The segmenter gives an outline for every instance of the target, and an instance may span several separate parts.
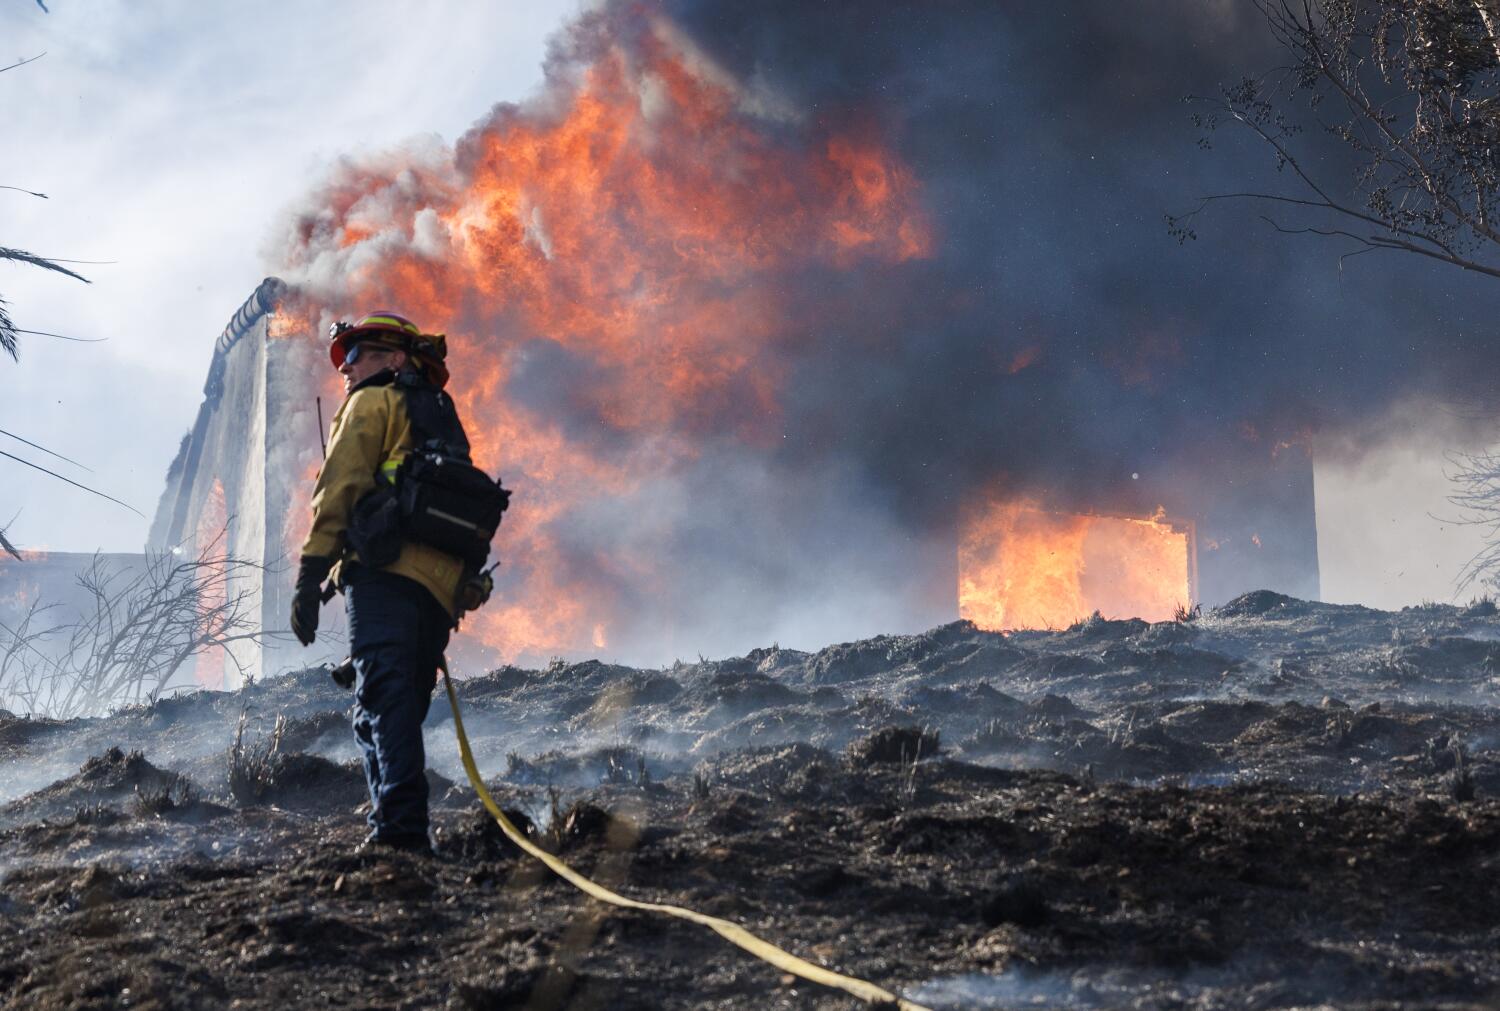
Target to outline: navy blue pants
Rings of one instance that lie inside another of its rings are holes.
[[[356,673],[353,728],[362,752],[372,808],[368,817],[371,839],[400,844],[426,840],[428,830],[428,796],[422,726],[428,712],[439,664],[449,639],[450,616],[423,586],[402,576],[352,565],[344,589],[352,658]]]

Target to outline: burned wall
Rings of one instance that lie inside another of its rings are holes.
[[[1205,440],[1190,453],[1159,467],[1146,464],[1127,481],[1128,489],[1099,497],[1098,502],[1129,502],[1143,515],[1158,505],[1170,515],[1194,523],[1196,566],[1195,601],[1212,608],[1250,590],[1270,589],[1304,599],[1320,599],[1320,583],[1312,454],[1305,442],[1273,442],[1248,429]]]
[[[1301,599],[1317,600],[1322,595],[1318,553],[1313,465],[1310,452],[1300,445],[1283,448],[1256,470],[1237,469],[1221,475],[1218,493],[1206,501],[1197,524],[1198,599],[1207,606],[1216,606],[1254,589],[1272,589]]]
[[[297,478],[316,463],[316,421],[311,405],[298,404],[292,394],[306,386],[295,378],[308,368],[306,343],[273,337],[276,308],[287,287],[277,278],[266,278],[235,313],[216,342],[197,418],[169,469],[167,480],[151,529],[147,549],[188,555],[225,555],[257,562],[228,592],[242,592],[263,626],[263,639],[232,645],[232,655],[208,656],[199,663],[198,680],[208,686],[234,687],[243,672],[273,672],[292,663],[285,623],[291,582],[288,522],[297,516],[289,506]]]

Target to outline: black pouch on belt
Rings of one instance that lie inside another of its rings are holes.
[[[374,568],[382,568],[395,562],[399,556],[403,541],[401,508],[395,489],[383,481],[373,490],[364,495],[355,505],[347,533],[348,542],[364,564]]]
[[[425,447],[406,455],[395,482],[403,527],[410,538],[461,558],[473,571],[482,567],[510,497],[509,491],[465,459],[448,455],[435,448]]]

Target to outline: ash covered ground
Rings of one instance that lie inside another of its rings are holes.
[[[1384,611],[1308,603],[1260,591],[1185,623],[1090,620],[1063,632],[987,634],[966,623],[806,652],[769,648],[738,658],[643,671],[595,662],[495,671],[461,683],[465,720],[493,792],[541,840],[587,874],[632,896],[678,903],[737,920],[776,944],[939,1008],[1081,1007],[1086,1008],[1494,1007],[1500,996],[1500,620],[1491,604]],[[0,991],[8,1008],[844,1008],[856,1001],[778,974],[703,929],[589,901],[509,845],[480,808],[458,769],[451,714],[439,692],[427,728],[439,858],[357,856],[365,795],[347,724],[348,696],[315,670],[234,691],[181,696],[93,721],[0,718]],[[247,728],[233,784],[229,751],[243,713]]]

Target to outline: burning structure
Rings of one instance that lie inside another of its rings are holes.
[[[860,53],[822,52],[829,76],[801,79],[782,53],[747,52],[770,36],[703,19],[693,4],[602,5],[555,41],[544,94],[526,105],[499,105],[451,149],[430,143],[342,164],[287,222],[275,269],[218,339],[200,417],[173,464],[151,538],[159,549],[201,542],[224,529],[231,549],[268,565],[259,589],[267,628],[280,628],[318,452],[319,397],[325,423],[340,394],[318,338],[333,319],[390,306],[449,336],[456,394],[479,462],[515,487],[495,599],[465,627],[490,662],[597,653],[647,663],[704,652],[729,653],[774,640],[809,644],[929,627],[964,615],[987,627],[1061,626],[1094,612],[1155,618],[1261,587],[1315,599],[1319,588],[1307,414],[1264,396],[1269,379],[1225,336],[1223,354],[1195,350],[1245,325],[1233,301],[1176,291],[1169,306],[1142,303],[1151,284],[1127,282],[1139,259],[1110,263],[1084,242],[1075,254],[1099,280],[1041,285],[995,247],[1005,219],[977,211],[973,165],[956,156],[977,112],[941,89],[918,105],[869,105],[882,90]],[[905,52],[895,28],[868,41]],[[1069,201],[1016,202],[1015,207],[1072,207]],[[994,176],[1003,193],[1021,174]]]
[[[1241,461],[1231,473],[1207,476],[1180,488],[1131,489],[1114,499],[1115,507],[1068,512],[1035,498],[979,500],[963,509],[944,542],[918,553],[926,570],[886,573],[912,589],[900,598],[918,624],[938,624],[961,616],[990,629],[1058,628],[1098,610],[1107,616],[1164,620],[1194,604],[1216,605],[1251,589],[1270,588],[1309,600],[1319,595],[1311,461],[1299,447],[1282,447],[1253,472]],[[334,392],[313,378],[329,373],[315,336],[290,332],[277,311],[293,295],[285,282],[268,277],[236,312],[216,342],[198,416],[172,464],[151,530],[150,551],[200,552],[219,540],[232,557],[255,562],[235,577],[258,603],[266,638],[225,647],[237,651],[233,658],[216,651],[198,660],[198,681],[211,687],[232,683],[239,669],[274,670],[300,661],[285,638],[276,636],[289,606],[291,564],[306,528],[306,500],[319,456],[318,425],[332,410]],[[545,648],[570,655],[605,649],[609,614],[585,614],[588,637],[551,639]],[[481,622],[481,642],[503,659],[526,657],[528,646]],[[669,570],[641,574],[649,579],[673,579]],[[842,565],[844,561],[827,555],[809,563]],[[543,615],[527,616],[526,627],[538,627]],[[652,629],[628,629],[644,638]]]

